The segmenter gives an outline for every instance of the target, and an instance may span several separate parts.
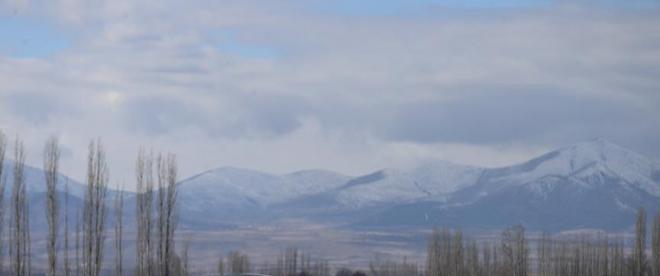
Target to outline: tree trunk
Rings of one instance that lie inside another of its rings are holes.
[[[56,138],[50,138],[46,143],[44,150],[44,160],[43,162],[46,186],[46,215],[48,227],[47,245],[48,263],[48,268],[47,272],[49,276],[55,276],[57,263],[57,239],[59,224],[59,208],[57,194],[57,187],[59,166],[60,152],[58,142]]]

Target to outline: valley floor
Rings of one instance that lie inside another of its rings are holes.
[[[272,264],[287,247],[294,247],[307,254],[311,255],[312,260],[322,259],[328,261],[331,267],[368,267],[369,262],[378,258],[399,260],[404,258],[420,264],[424,264],[426,253],[426,245],[431,229],[405,229],[367,230],[343,229],[328,225],[314,224],[304,221],[287,220],[268,226],[247,226],[229,230],[209,231],[179,231],[179,235],[182,239],[191,238],[191,254],[196,258],[190,262],[195,267],[214,267],[220,255],[231,251],[238,250],[249,255],[253,264],[257,268]]]

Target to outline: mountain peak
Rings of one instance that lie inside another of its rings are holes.
[[[631,151],[620,146],[612,142],[601,137],[600,137],[587,141],[574,144],[563,149],[578,150],[582,152],[598,152],[602,153],[615,152],[631,152]]]
[[[552,153],[558,158],[566,161],[575,166],[582,166],[594,163],[600,163],[606,165],[612,169],[634,166],[645,165],[655,165],[655,161],[647,157],[602,138],[598,138],[588,141],[575,144],[558,150]]]
[[[509,183],[518,183],[522,184],[534,182],[549,176],[577,179],[599,178],[605,176],[612,179],[620,179],[622,183],[635,184],[636,188],[645,190],[651,193],[660,195],[660,188],[655,184],[656,174],[660,169],[660,163],[644,156],[601,138],[575,144],[548,153],[522,164],[500,171],[505,173],[501,177]]]
[[[567,147],[557,150],[560,156],[567,157],[574,161],[580,159],[588,162],[601,161],[607,161],[609,155],[619,155],[623,152],[628,152],[628,151],[615,144],[608,141],[602,138],[596,138],[596,139],[584,142],[577,143]]]

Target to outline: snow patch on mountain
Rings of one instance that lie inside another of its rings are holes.
[[[275,175],[252,170],[229,167],[224,167],[215,170],[211,170],[185,180],[181,182],[181,195],[183,200],[190,204],[189,209],[202,210],[217,206],[246,207],[253,206],[262,207],[287,201],[302,196],[314,194],[330,189],[338,187],[347,181],[350,177],[329,171],[317,170],[302,171],[284,175]]]
[[[621,184],[629,189],[636,188],[655,196],[660,196],[660,183],[653,179],[653,175],[660,167],[658,162],[618,146],[603,139],[596,139],[591,141],[580,143],[548,153],[524,163],[510,167],[495,169],[488,172],[489,177],[487,181],[495,184],[488,187],[492,189],[499,189],[512,185],[537,185],[531,189],[541,193],[548,192],[548,177],[569,178],[576,181],[564,181],[564,183],[577,183],[584,188],[597,188],[593,186],[605,182],[605,179],[620,179]]]
[[[451,163],[444,161],[431,161],[410,170],[388,169],[382,170],[360,178],[344,187],[337,195],[338,202],[347,208],[357,208],[372,205],[410,202],[415,200],[430,199],[443,201],[451,193],[476,183],[483,170],[479,168]]]

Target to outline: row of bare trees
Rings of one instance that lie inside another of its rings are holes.
[[[604,234],[592,235],[584,234],[554,237],[544,232],[538,240],[535,253],[531,251],[523,226],[517,226],[504,230],[499,243],[485,242],[478,244],[474,241],[466,241],[462,231],[434,230],[428,243],[426,275],[431,276],[526,276],[530,275],[549,276],[660,276],[660,214],[656,214],[652,225],[651,250],[651,257],[647,258],[646,215],[645,209],[639,209],[637,216],[634,239],[631,250],[627,250],[624,237],[610,237]],[[412,274],[396,274],[400,275],[414,275]]]
[[[219,259],[217,270],[217,275],[235,275],[255,271],[264,275],[281,276],[365,276],[369,275],[374,276],[412,276],[423,275],[423,272],[417,263],[408,261],[405,257],[402,262],[378,258],[376,258],[369,263],[368,272],[354,271],[348,268],[337,269],[334,273],[328,261],[320,258],[312,258],[311,254],[302,251],[294,247],[290,247],[280,253],[277,257],[274,263],[268,263],[263,264],[258,268],[253,268],[248,255],[237,251],[230,251],[227,256]]]
[[[539,241],[537,256],[537,274],[541,276],[561,275],[576,276],[618,275],[625,276],[653,276],[660,275],[660,263],[650,262],[646,255],[646,246],[647,242],[646,235],[646,212],[641,208],[638,212],[635,228],[635,237],[631,251],[627,255],[625,240],[621,237],[609,237],[603,234],[593,235],[584,234],[566,239],[554,238],[547,234],[543,234]],[[652,260],[656,260],[659,258],[660,216],[656,216],[654,223],[652,245],[653,249]]]
[[[187,246],[177,255],[175,244],[175,234],[178,222],[177,206],[177,161],[173,154],[147,154],[142,149],[137,156],[136,175],[138,192],[136,196],[137,239],[136,254],[138,258],[135,270],[126,269],[123,262],[124,250],[124,193],[122,189],[110,192],[108,188],[109,182],[109,173],[105,149],[100,140],[90,142],[87,163],[87,174],[82,209],[76,212],[74,256],[69,256],[69,187],[67,179],[64,188],[63,246],[60,242],[60,207],[58,187],[61,150],[57,138],[49,138],[46,143],[43,154],[43,164],[45,183],[45,216],[48,227],[45,244],[47,256],[45,274],[50,276],[59,275],[74,275],[97,276],[113,270],[114,275],[187,275]],[[0,131],[0,237],[4,236],[5,229],[9,229],[8,244],[9,266],[4,266],[2,254],[5,239],[0,238],[0,276],[6,272],[19,276],[32,274],[32,256],[29,208],[25,175],[25,151],[22,141],[17,137],[14,143],[11,195],[7,210],[5,206],[5,189],[8,177],[5,171],[7,146],[7,137]],[[114,268],[103,269],[106,237],[108,228],[108,216],[112,206],[114,214]],[[114,196],[114,206],[109,200]],[[58,263],[58,255],[63,257]]]
[[[217,269],[218,275],[231,275],[256,271],[263,274],[275,276],[331,276],[331,268],[327,260],[319,259],[313,259],[309,253],[305,253],[294,247],[290,247],[280,253],[272,264],[268,262],[255,269],[252,264],[248,255],[237,251],[232,251],[228,253],[226,257],[219,258]]]
[[[434,230],[428,243],[427,256],[427,276],[487,276],[491,275],[522,276],[528,275],[529,249],[523,227],[517,226],[504,230],[500,244],[485,242],[480,246],[474,241],[467,241],[460,230],[452,231],[447,229],[439,230]]]
[[[175,253],[174,240],[178,217],[176,212],[177,186],[177,166],[175,157],[171,154],[154,157],[153,153],[147,153],[142,149],[138,156],[136,169],[137,191],[136,200],[137,250],[137,275],[172,275],[177,258]],[[157,216],[153,219],[154,211]],[[154,192],[156,195],[154,203]]]
[[[384,260],[377,258],[369,263],[369,269],[370,275],[377,276],[401,276],[406,275],[413,276],[420,275],[421,271],[417,263],[408,261],[405,257],[402,262],[395,261],[391,260]]]
[[[562,275],[641,275],[633,272],[628,273],[623,241],[621,238],[610,238],[604,235],[596,235],[596,236],[584,234],[564,239],[553,238],[547,234],[543,234],[539,241],[539,245],[537,249],[537,274],[541,276]]]
[[[330,276],[330,268],[327,260],[319,259],[313,259],[310,254],[302,251],[294,247],[290,247],[280,253],[274,265],[270,266],[266,266],[262,269],[262,273],[277,276],[313,275],[318,276]]]

